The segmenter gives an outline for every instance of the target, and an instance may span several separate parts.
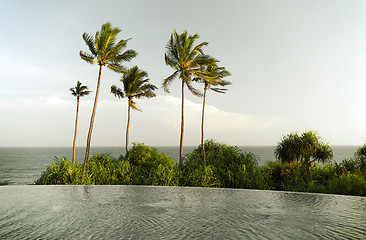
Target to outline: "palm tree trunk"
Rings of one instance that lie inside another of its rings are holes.
[[[311,163],[309,162],[307,162],[306,165],[307,172],[309,180],[312,184],[313,180],[311,169]]]
[[[182,101],[181,118],[181,127],[180,144],[180,150],[179,161],[179,165],[180,169],[182,167],[182,163],[183,159],[182,160],[183,154],[183,143],[184,127],[184,80],[182,80]]]
[[[85,157],[84,162],[83,179],[85,178],[86,169],[88,161],[89,155],[91,138],[94,121],[95,113],[96,113],[97,103],[99,95],[100,83],[101,78],[102,68],[103,65],[100,65],[99,69],[99,73],[98,78],[97,87],[94,104],[93,110],[91,118],[89,130],[87,140],[87,144]]]
[[[74,138],[73,145],[73,163],[75,163],[75,148],[77,133],[77,126],[78,120],[79,104],[79,95],[77,98],[77,108],[76,113],[75,128]]]
[[[204,91],[203,102],[202,116],[201,129],[201,139],[202,151],[204,163],[204,167],[206,167],[206,158],[205,153],[204,136],[204,123],[205,107],[206,100],[207,86],[208,86],[206,82],[205,83]]]
[[[126,135],[126,153],[128,152],[129,138],[129,134],[130,118],[130,108],[131,110],[130,101],[131,101],[129,98],[128,103],[128,118],[127,122]]]

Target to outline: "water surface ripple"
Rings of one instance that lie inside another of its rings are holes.
[[[0,188],[0,239],[351,239],[361,239],[366,237],[366,198],[362,197],[249,190],[171,187],[121,186],[5,186]]]

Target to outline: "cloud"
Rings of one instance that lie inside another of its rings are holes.
[[[70,142],[73,134],[75,115],[75,101],[62,99],[62,94],[55,94],[47,96],[42,96],[35,98],[17,98],[9,102],[0,101],[0,109],[4,114],[0,127],[3,137],[0,141],[0,145],[41,146],[67,146]],[[180,133],[180,125],[181,99],[173,96],[159,96],[152,99],[142,99],[136,100],[143,111],[131,111],[131,141],[144,142],[149,145],[178,145]],[[249,137],[259,142],[258,136],[268,131],[283,123],[285,118],[278,116],[263,117],[246,115],[237,113],[227,112],[211,105],[206,105],[205,126],[206,138],[212,138],[238,145],[251,143]],[[99,100],[93,132],[92,144],[96,146],[114,146],[123,144],[127,115],[127,101],[118,99],[108,98]],[[200,135],[202,105],[186,99],[185,104],[185,135],[184,139],[186,145],[199,145]],[[90,97],[89,99],[81,99],[80,106],[78,141],[79,145],[84,145],[89,124],[93,101]]]

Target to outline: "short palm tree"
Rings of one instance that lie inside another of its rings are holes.
[[[222,87],[231,84],[231,82],[223,80],[222,78],[226,77],[231,75],[229,71],[225,70],[225,68],[223,67],[219,67],[215,64],[210,64],[212,65],[205,65],[201,67],[201,72],[197,73],[200,77],[195,79],[204,83],[203,104],[202,112],[201,133],[201,143],[203,152],[204,166],[206,166],[206,161],[204,141],[204,122],[205,110],[206,98],[207,90],[211,90],[215,92],[222,93],[226,93],[227,89],[216,87],[218,86]]]
[[[133,98],[139,99],[144,97],[149,98],[155,97],[157,95],[153,92],[158,88],[156,86],[148,83],[150,79],[147,79],[148,75],[145,71],[141,70],[136,66],[130,69],[128,73],[124,73],[122,77],[121,76],[121,81],[123,85],[123,90],[115,86],[116,85],[111,86],[111,93],[117,97],[122,98],[126,97],[128,100],[128,116],[126,132],[126,153],[128,152],[129,138],[130,114],[131,108],[135,110],[140,110]]]
[[[80,97],[82,97],[88,95],[92,91],[89,91],[87,86],[83,86],[81,82],[79,81],[77,81],[77,85],[75,87],[71,88],[70,87],[71,94],[77,98],[76,118],[75,123],[75,129],[73,145],[73,163],[75,163],[75,148],[77,132],[78,117],[79,109],[79,103]]]
[[[202,47],[209,44],[207,42],[203,42],[195,46],[193,46],[195,40],[199,38],[198,34],[192,35],[188,35],[186,30],[180,35],[175,31],[171,35],[170,39],[166,47],[167,51],[165,54],[165,64],[175,69],[174,73],[162,81],[165,92],[169,92],[168,87],[177,76],[181,80],[182,96],[181,121],[180,150],[179,157],[179,166],[182,167],[183,146],[184,124],[184,91],[185,85],[195,96],[201,96],[202,94],[196,89],[191,84],[193,79],[198,76],[196,72],[199,72],[202,65],[213,64],[217,61],[215,59],[209,56],[202,53]]]
[[[297,132],[286,135],[287,136],[282,137],[281,141],[275,149],[275,154],[276,158],[283,162],[302,162],[305,166],[307,173],[309,181],[313,182],[312,174],[311,169],[311,165],[316,161],[321,162],[325,162],[330,160],[333,156],[333,152],[330,146],[320,141],[320,137],[315,132],[311,131],[305,131],[300,136]]]
[[[117,41],[116,36],[122,31],[118,28],[112,28],[110,23],[102,24],[101,31],[97,31],[94,38],[89,34],[84,32],[82,36],[90,51],[90,53],[80,51],[80,55],[82,59],[91,64],[96,63],[99,65],[99,72],[96,92],[93,110],[91,118],[87,141],[86,153],[85,155],[83,179],[85,176],[86,168],[88,160],[89,154],[91,137],[97,104],[99,93],[100,84],[102,69],[103,66],[106,66],[110,69],[117,72],[128,72],[121,64],[126,61],[129,61],[138,55],[134,50],[128,50],[124,51],[125,48],[129,39]]]

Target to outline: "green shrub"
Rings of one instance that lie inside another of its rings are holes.
[[[177,163],[165,154],[161,154],[154,148],[150,148],[142,144],[134,144],[127,154],[123,155],[117,160],[107,154],[96,154],[91,157],[87,169],[84,180],[82,179],[83,171],[83,165],[78,163],[73,164],[65,157],[55,159],[51,165],[46,166],[36,184],[94,184],[103,185],[107,184],[136,185],[183,186],[206,187],[239,188],[270,189],[288,191],[344,194],[366,196],[366,172],[362,161],[366,161],[363,155],[355,155],[355,159],[346,159],[340,163],[324,164],[314,164],[310,166],[313,176],[313,183],[308,178],[305,163],[301,162],[282,163],[278,161],[270,161],[264,166],[257,166],[257,157],[251,153],[243,152],[236,147],[210,140],[205,142],[207,165],[203,166],[202,145],[186,156],[182,169],[179,168]]]
[[[344,172],[349,172],[353,173],[357,171],[355,170],[358,170],[357,161],[355,159],[349,158],[350,159],[345,159],[339,164],[342,169],[340,170]]]
[[[314,164],[312,167],[313,177],[315,185],[316,184],[326,185],[328,182],[330,180],[337,176],[338,172],[338,169],[336,163],[332,164]]]
[[[171,186],[175,186],[179,184],[179,178],[178,167],[177,163],[165,154],[159,153],[156,148],[150,148],[142,144],[138,144],[134,143],[132,148],[128,152],[125,156],[121,156],[120,159],[130,164],[131,166],[131,184],[140,185],[154,185]]]
[[[338,177],[333,179],[329,181],[328,185],[326,187],[326,192],[329,193],[341,194],[350,195],[366,196],[366,181],[365,177],[359,174],[343,174]]]
[[[96,154],[91,157],[87,169],[84,180],[82,179],[83,171],[83,165],[77,163],[73,164],[66,158],[56,159],[51,165],[46,167],[40,178],[36,182],[36,184],[74,184],[111,185],[117,184],[126,185],[132,184],[141,185],[178,185],[179,181],[179,171],[176,163],[165,154],[161,154],[154,148],[150,148],[142,144],[135,144],[125,156],[121,156],[119,161],[107,154]]]
[[[252,176],[257,166],[257,159],[255,155],[251,153],[242,152],[239,148],[221,143],[218,143],[213,140],[208,140],[205,142],[206,160],[207,164],[206,168],[204,167],[202,151],[202,147],[201,145],[186,157],[186,161],[184,162],[182,184],[190,186],[206,186],[219,187],[242,188],[249,188],[253,185],[252,180]]]
[[[308,187],[309,181],[306,172],[306,168],[305,164],[297,162],[284,162],[282,163],[278,161],[271,161],[267,163],[268,172],[270,176],[270,184],[272,188],[276,190],[295,191],[304,191]]]
[[[4,186],[9,184],[9,181],[7,180],[0,180],[0,186]]]
[[[68,158],[63,157],[59,160],[56,156],[54,161],[51,165],[47,165],[42,173],[40,178],[34,184],[47,185],[72,184],[82,184],[82,179],[83,169],[81,164],[74,164],[67,159]]]

